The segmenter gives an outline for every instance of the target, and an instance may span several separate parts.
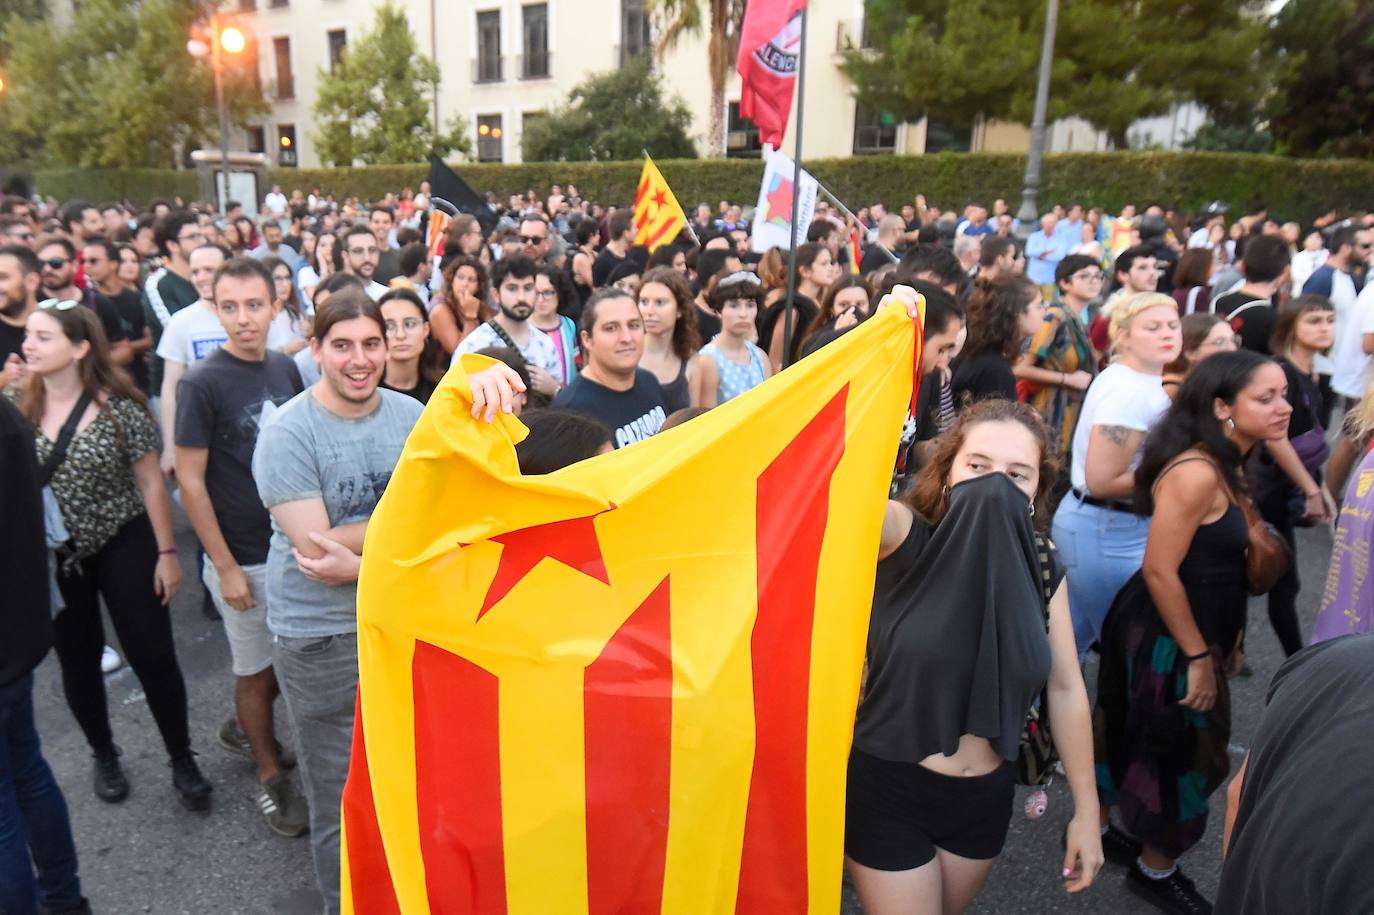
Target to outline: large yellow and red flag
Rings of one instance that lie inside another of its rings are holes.
[[[544,476],[520,477],[513,447],[526,430],[511,416],[489,425],[471,419],[467,373],[490,361],[465,356],[428,403],[369,526],[359,589],[359,710],[343,811],[343,912],[359,915],[482,913],[521,915],[824,913],[838,912],[844,825],[844,786],[884,507],[895,451],[920,362],[920,324],[894,303],[850,333],[749,393],[651,439]]]
[[[637,190],[633,213],[637,233],[634,244],[646,245],[651,252],[661,246],[673,241],[686,223],[686,216],[663,176],[651,159],[647,155]]]

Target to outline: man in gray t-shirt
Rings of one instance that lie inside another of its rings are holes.
[[[380,389],[377,410],[366,416],[348,419],[329,412],[309,390],[289,401],[272,416],[260,434],[252,466],[260,495],[267,508],[304,500],[321,500],[331,529],[367,521],[382,495],[410,431],[424,407],[411,397]],[[356,582],[333,586],[307,579],[293,555],[292,540],[274,516],[267,568],[268,626],[275,635],[302,639],[356,631]]]
[[[253,477],[273,523],[266,573],[267,624],[274,636],[273,664],[296,736],[299,762],[309,802],[312,856],[327,915],[337,915],[340,907],[340,804],[349,766],[357,688],[356,581],[367,523],[386,487],[423,405],[411,397],[378,388],[385,372],[387,349],[385,323],[379,307],[360,289],[342,289],[316,308],[311,345],[322,379],[282,406],[262,427],[253,458]]]

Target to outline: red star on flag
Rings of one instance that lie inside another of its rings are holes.
[[[768,209],[768,219],[779,219],[786,223],[790,222],[793,202],[793,185],[791,181],[784,179],[779,182],[778,186],[767,195]]]
[[[609,578],[596,534],[593,515],[532,526],[490,538],[490,542],[499,543],[503,547],[497,571],[485,595],[478,619],[484,615],[546,557],[552,559],[609,585]]]
[[[666,195],[662,189],[657,191],[652,199],[654,204],[659,207],[663,207],[667,205]]]

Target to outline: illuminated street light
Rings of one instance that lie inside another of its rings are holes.
[[[220,44],[224,51],[233,54],[241,53],[246,48],[246,39],[242,31],[235,27],[230,26],[222,30],[220,34]]]

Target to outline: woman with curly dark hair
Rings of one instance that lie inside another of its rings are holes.
[[[1201,840],[1207,824],[1208,798],[1229,772],[1230,702],[1223,664],[1244,625],[1247,603],[1246,559],[1249,540],[1245,511],[1244,461],[1257,444],[1285,440],[1293,408],[1285,398],[1286,376],[1277,363],[1244,350],[1210,357],[1195,366],[1169,408],[1150,431],[1134,481],[1137,509],[1152,516],[1142,567],[1121,588],[1103,624],[1094,731],[1103,841],[1114,861],[1129,866],[1127,888],[1168,912],[1211,912],[1211,906],[1177,867],[1177,859]],[[1110,823],[1111,807],[1118,808],[1124,831]]]
[[[692,295],[683,273],[670,266],[651,268],[645,275],[637,297],[645,335],[645,344],[639,366],[655,374],[661,384],[666,408],[669,413],[701,404],[702,396],[698,351],[701,343]]]
[[[965,405],[986,398],[1017,399],[1014,364],[1021,354],[1024,344],[1044,323],[1046,308],[1039,287],[1024,276],[1012,275],[991,280],[979,278],[967,304],[967,339],[960,355],[953,365],[952,390],[957,404]]]
[[[447,353],[451,354],[465,337],[492,317],[494,312],[489,303],[489,278],[486,270],[478,259],[469,255],[459,255],[448,261],[442,272],[442,296],[434,303],[428,316],[434,338]]]
[[[1077,893],[1091,884],[1103,860],[1094,783],[1089,704],[1078,663],[1062,568],[1053,545],[1036,528],[1048,520],[1047,500],[1058,473],[1056,450],[1047,427],[1035,409],[1014,399],[979,402],[963,412],[943,437],[908,497],[886,503],[868,642],[866,687],[858,709],[847,778],[845,843],[847,864],[867,913],[963,912],[977,895],[1004,843],[1012,812],[1019,741],[1029,709],[1042,690],[1076,810],[1066,832],[1063,874],[1066,890]]]

